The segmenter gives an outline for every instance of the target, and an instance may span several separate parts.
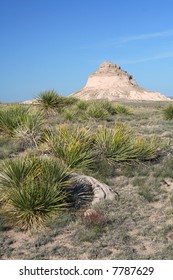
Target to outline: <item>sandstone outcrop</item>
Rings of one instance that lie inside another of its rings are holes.
[[[69,177],[69,179],[72,179],[72,185],[67,190],[68,194],[70,194],[70,199],[69,201],[72,207],[79,208],[86,205],[88,203],[93,205],[101,201],[106,200],[113,200],[117,198],[118,198],[118,193],[114,192],[111,187],[105,184],[90,176],[88,176],[81,174],[76,173],[72,173]]]
[[[133,77],[125,71],[121,69],[121,67],[117,65],[110,62],[103,62],[97,71],[91,75],[90,75],[84,88],[71,95],[72,96],[81,99],[85,100],[100,99],[107,99],[110,101],[124,100],[145,101],[167,101],[172,100],[157,92],[153,92],[148,90],[146,90],[139,86]]]

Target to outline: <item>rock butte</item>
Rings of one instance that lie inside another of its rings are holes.
[[[157,92],[154,92],[144,89],[137,84],[134,78],[125,71],[121,69],[121,67],[117,65],[110,62],[103,62],[100,66],[96,72],[89,76],[88,80],[84,88],[70,95],[77,98],[85,100],[100,99],[107,99],[110,101],[124,100],[133,101],[171,101],[171,99]]]

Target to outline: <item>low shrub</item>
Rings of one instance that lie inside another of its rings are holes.
[[[107,161],[108,164],[113,164],[117,162],[133,161],[144,160],[149,160],[153,159],[157,157],[157,152],[159,147],[159,143],[158,138],[154,136],[152,137],[143,138],[139,136],[135,136],[133,132],[123,125],[117,124],[113,129],[109,129],[103,126],[99,127],[95,135],[95,145],[96,153],[100,161]]]
[[[103,120],[107,118],[109,114],[108,112],[101,104],[97,103],[93,103],[88,106],[86,111],[87,117],[94,118],[98,119]]]
[[[28,114],[28,107],[27,107],[20,105],[7,105],[7,106],[0,108],[0,133],[1,133],[6,136],[13,136],[15,129],[20,126],[23,122],[25,118]]]
[[[24,116],[23,120],[20,126],[17,127],[14,131],[14,138],[17,139],[20,144],[20,146],[24,149],[28,148],[28,147],[32,148],[34,147],[38,148],[38,144],[41,142],[43,131],[43,126],[45,122],[45,119],[43,114],[38,112],[32,113],[34,112],[29,112],[28,114]]]
[[[63,102],[62,103],[62,98],[55,92],[57,91],[51,90],[46,90],[48,91],[44,91],[39,94],[37,98],[36,98],[41,107],[44,111],[51,112],[51,111],[57,109],[55,108],[61,107]]]
[[[115,110],[117,114],[122,115],[131,115],[132,113],[132,111],[127,107],[123,105],[118,104],[114,106],[114,110]]]
[[[47,138],[47,141],[48,145],[50,144],[54,155],[65,162],[65,163],[73,169],[78,170],[85,170],[91,167],[94,161],[92,147],[91,149],[92,143],[92,139],[89,130],[84,128],[79,128],[75,126],[70,128],[68,126],[64,125],[58,128],[54,134]]]
[[[163,115],[166,120],[172,120],[173,118],[173,104],[172,103],[168,105],[163,109]]]
[[[67,201],[66,203],[67,193],[65,190],[71,182],[66,180],[70,173],[65,165],[60,161],[46,158],[26,157],[20,157],[16,159],[5,161],[2,166],[0,176],[1,211],[5,219],[11,224],[27,230],[32,227],[45,226],[49,219],[58,214],[59,211],[67,208]]]

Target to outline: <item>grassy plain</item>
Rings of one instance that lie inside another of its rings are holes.
[[[122,125],[142,140],[148,137],[157,137],[158,142],[157,150],[153,157],[134,160],[114,160],[113,164],[106,163],[107,158],[97,159],[94,167],[90,169],[90,157],[85,156],[82,150],[83,169],[79,170],[80,163],[72,168],[92,176],[112,187],[112,189],[119,193],[119,200],[111,201],[104,201],[94,206],[95,210],[99,212],[100,218],[87,221],[83,214],[84,209],[67,209],[62,211],[56,216],[47,222],[46,227],[32,228],[28,230],[21,228],[19,223],[16,227],[8,220],[4,220],[3,211],[0,212],[0,259],[7,259],[133,259],[173,259],[173,120],[165,120],[163,111],[167,102],[123,102],[119,104],[128,110],[112,110],[106,103],[100,108],[96,108],[91,104],[72,100],[69,102],[63,101],[56,106],[48,110],[37,105],[31,105],[31,115],[40,117],[33,122],[28,118],[24,126],[17,127],[15,123],[11,123],[11,129],[3,128],[1,122],[0,133],[0,167],[2,173],[5,161],[32,154],[33,155],[51,157],[52,155],[57,157],[59,146],[51,146],[50,135],[50,130],[58,129],[63,125],[70,127],[75,126],[88,129],[94,134],[100,126],[111,130],[117,125]],[[1,104],[1,111],[10,106]],[[4,201],[0,201],[2,210]],[[21,106],[28,110],[28,105]],[[48,143],[41,139],[49,139]],[[0,192],[2,198],[3,190]],[[88,149],[87,142],[85,149]]]

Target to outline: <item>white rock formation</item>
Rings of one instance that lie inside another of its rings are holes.
[[[111,187],[105,184],[90,176],[88,176],[76,173],[72,173],[69,177],[69,179],[73,179],[71,187],[68,188],[67,191],[70,195],[70,204],[74,207],[83,206],[89,202],[93,205],[101,201],[106,200],[111,200],[118,199],[119,197],[118,193],[114,191]]]
[[[111,101],[123,100],[146,101],[167,101],[172,100],[157,92],[153,92],[142,88],[138,85],[131,75],[130,75],[119,66],[110,62],[105,62],[100,65],[100,68],[96,72],[89,76],[86,86],[82,89],[71,95],[72,96],[77,98],[86,100],[99,99],[107,99]]]

